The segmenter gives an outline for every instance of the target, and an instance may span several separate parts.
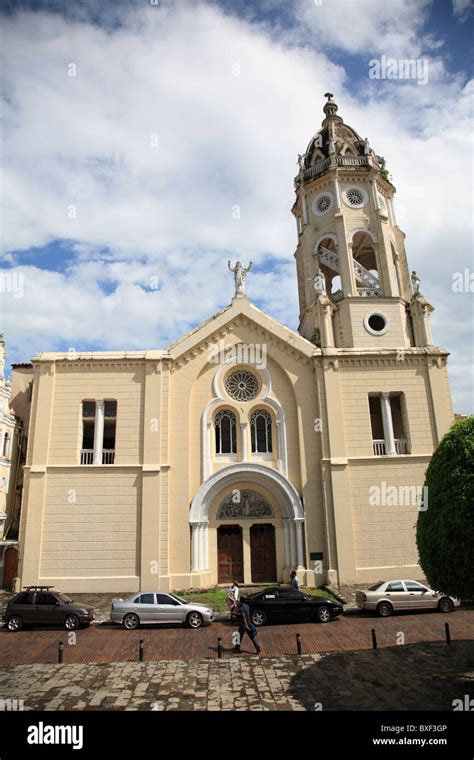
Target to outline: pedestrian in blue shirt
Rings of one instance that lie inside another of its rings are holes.
[[[261,648],[257,640],[257,630],[251,619],[249,606],[243,601],[240,598],[237,602],[237,611],[240,616],[241,620],[238,633],[239,633],[238,645],[234,646],[233,651],[237,653],[241,651],[240,646],[243,636],[247,633],[255,648],[257,654],[260,654]]]

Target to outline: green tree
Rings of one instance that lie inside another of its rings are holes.
[[[427,509],[419,512],[417,527],[417,541],[420,563],[430,586],[445,593],[464,599],[474,599],[474,416],[456,423],[444,437],[434,453],[427,471],[425,483],[427,498]]]

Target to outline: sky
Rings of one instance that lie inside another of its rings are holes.
[[[295,265],[296,229],[292,209],[297,159],[321,124],[325,91],[333,92],[341,116],[385,158],[396,189],[397,221],[405,233],[409,266],[420,275],[423,293],[435,308],[431,320],[435,344],[450,351],[449,373],[456,412],[472,413],[473,383],[472,118],[473,3],[469,0],[273,0],[203,2],[188,0],[0,1],[1,141],[0,332],[5,333],[9,362],[29,361],[38,351],[163,348],[230,303],[234,286],[226,261],[254,262],[246,284],[249,298],[264,311],[295,330],[299,322]],[[370,79],[370,61],[384,58],[424,60],[426,79]]]

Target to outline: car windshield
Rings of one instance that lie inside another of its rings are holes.
[[[72,602],[72,599],[61,593],[57,593],[59,594],[56,594],[57,598],[61,600],[64,603],[68,604]]]
[[[368,589],[370,591],[376,591],[380,588],[383,583],[382,581],[379,581]]]
[[[183,604],[187,604],[188,602],[182,598],[174,594],[170,593],[167,595],[178,601],[179,603]]]

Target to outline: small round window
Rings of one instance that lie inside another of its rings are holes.
[[[378,194],[378,200],[381,212],[384,214],[386,214],[386,205],[384,197],[380,194]]]
[[[364,318],[364,326],[366,327],[367,331],[374,335],[381,335],[385,334],[388,330],[390,325],[388,318],[384,315],[380,313],[376,312],[368,313]]]
[[[349,188],[344,192],[343,196],[346,204],[353,208],[361,208],[366,205],[368,198],[367,194],[364,189],[354,186]]]
[[[317,195],[312,204],[313,213],[317,216],[323,215],[330,209],[333,204],[333,194],[327,191]]]

